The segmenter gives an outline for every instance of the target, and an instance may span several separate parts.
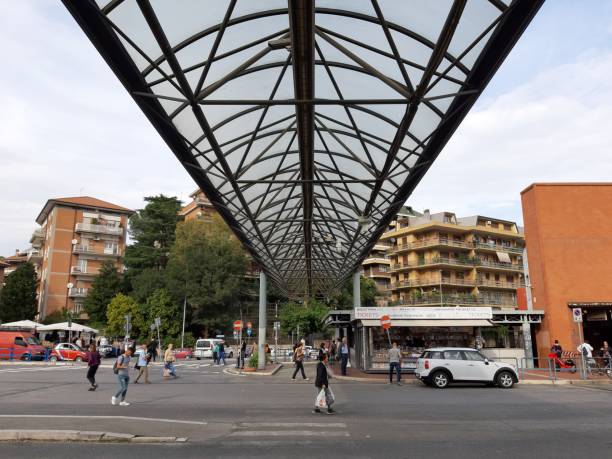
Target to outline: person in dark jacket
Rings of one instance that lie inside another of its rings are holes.
[[[331,406],[329,399],[330,394],[329,389],[328,374],[326,365],[327,361],[327,354],[322,352],[319,356],[319,361],[317,365],[317,371],[316,375],[315,386],[317,389],[317,396],[324,388],[325,392],[327,401],[327,414],[334,414],[335,412]],[[313,413],[321,413],[320,407],[315,407]]]
[[[87,390],[91,391],[95,391],[98,386],[96,382],[95,377],[96,373],[101,362],[101,356],[97,350],[96,345],[92,343],[89,348],[89,352],[87,353],[86,357],[88,364],[87,378],[91,385],[91,387]]]

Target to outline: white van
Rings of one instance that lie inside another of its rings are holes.
[[[213,348],[215,344],[225,341],[222,339],[198,339],[196,342],[194,352],[194,357],[199,360],[203,358],[213,358]],[[233,358],[233,350],[225,342],[225,348],[226,358]]]

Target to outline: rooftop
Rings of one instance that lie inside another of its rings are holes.
[[[79,197],[70,197],[49,199],[36,219],[36,223],[42,224],[47,217],[50,211],[57,205],[79,208],[91,208],[116,212],[130,215],[134,213],[133,210],[96,198],[88,196],[81,196]]]

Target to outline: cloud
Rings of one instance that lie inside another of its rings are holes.
[[[89,195],[132,208],[143,207],[143,196],[164,192],[185,199],[195,185],[68,13],[54,2],[0,2],[0,41],[2,45],[4,65],[0,81],[0,169],[3,194],[0,204],[0,255],[9,255],[17,248],[27,248],[30,234],[36,226],[35,219],[47,199],[55,197]]]
[[[553,67],[539,73],[528,82],[504,94],[485,100],[470,113],[409,200],[409,204],[417,208],[429,208],[433,211],[456,211],[459,215],[481,214],[521,221],[520,192],[533,182],[554,181],[610,181],[612,177],[612,83],[609,77],[612,73],[612,52],[592,52],[581,55],[573,62]]]

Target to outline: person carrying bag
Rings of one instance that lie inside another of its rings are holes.
[[[315,382],[315,386],[317,389],[317,396],[315,402],[315,408],[312,413],[322,413],[321,409],[327,409],[326,413],[329,415],[336,413],[332,407],[332,406],[335,401],[335,398],[333,393],[329,387],[329,379],[326,365],[327,359],[327,354],[322,352],[319,356],[319,361],[317,365],[317,374]]]

